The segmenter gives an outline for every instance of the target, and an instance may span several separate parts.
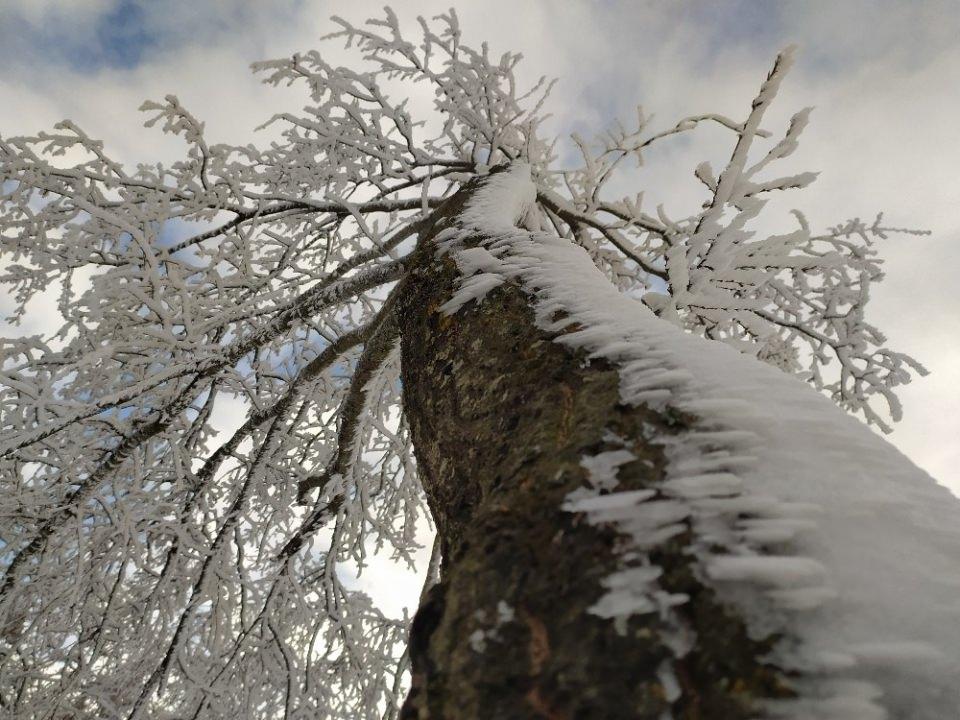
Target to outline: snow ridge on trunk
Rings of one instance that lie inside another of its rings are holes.
[[[796,676],[797,699],[768,706],[770,717],[870,720],[903,717],[932,720],[955,716],[960,700],[956,679],[960,658],[960,502],[884,440],[801,381],[722,344],[697,338],[655,317],[643,304],[616,291],[583,249],[562,238],[516,228],[536,199],[528,165],[517,164],[486,179],[461,217],[461,228],[437,237],[440,252],[450,252],[464,277],[459,290],[442,309],[449,314],[511,278],[534,297],[538,325],[562,342],[619,366],[623,402],[666,408],[697,417],[693,430],[667,442],[668,479],[653,493],[616,493],[617,458],[586,458],[595,487],[569,497],[565,509],[585,513],[593,523],[614,523],[632,539],[636,555],[691,526],[696,534],[693,548],[702,577],[740,612],[756,635],[782,634],[773,661]],[[634,613],[659,612],[668,617],[672,606],[685,600],[657,589],[658,568],[634,563],[606,581],[608,594],[592,611],[614,619]],[[479,234],[489,237],[480,248],[462,248],[459,239]],[[682,656],[690,639],[678,633],[675,652]]]

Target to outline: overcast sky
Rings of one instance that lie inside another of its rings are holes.
[[[932,373],[902,391],[906,416],[890,438],[906,455],[960,494],[960,292],[956,276],[960,261],[960,147],[960,18],[955,2],[763,1],[657,2],[484,0],[480,2],[404,2],[396,5],[403,21],[456,6],[468,42],[489,41],[493,51],[517,50],[526,57],[521,75],[532,80],[543,73],[560,79],[551,105],[553,129],[591,134],[617,116],[632,120],[637,103],[656,115],[654,125],[668,127],[685,114],[719,112],[741,119],[778,49],[795,42],[800,48],[797,63],[765,125],[778,130],[801,106],[817,106],[794,162],[797,169],[821,171],[817,183],[769,213],[771,220],[792,205],[804,210],[814,227],[826,227],[852,216],[871,217],[882,209],[891,224],[927,228],[933,236],[892,238],[883,245],[887,278],[874,295],[869,319],[888,333],[891,346],[914,354]],[[294,107],[298,96],[261,86],[247,69],[251,62],[311,48],[331,27],[326,18],[337,13],[357,22],[378,11],[383,2],[212,0],[0,0],[0,135],[34,132],[67,117],[105,141],[116,157],[129,162],[173,159],[181,146],[144,127],[136,109],[143,100],[173,93],[205,123],[212,141],[242,142],[276,109]],[[700,192],[691,172],[700,159],[729,155],[731,136],[709,130],[662,150],[655,159],[661,170],[639,179],[652,197],[680,215],[692,212]]]

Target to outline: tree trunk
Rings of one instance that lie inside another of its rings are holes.
[[[602,581],[630,560],[618,550],[625,542],[612,527],[589,524],[584,516],[561,509],[567,494],[589,484],[582,457],[627,448],[637,459],[619,467],[617,491],[651,487],[664,478],[665,461],[661,446],[650,440],[682,431],[691,418],[621,404],[617,369],[561,345],[535,326],[530,300],[520,288],[508,282],[449,318],[436,309],[452,297],[458,273],[452,260],[424,242],[399,308],[404,406],[411,427],[420,474],[441,539],[443,559],[442,581],[431,590],[414,619],[411,637],[412,689],[400,716],[406,720],[545,718],[550,720],[666,718],[730,719],[756,717],[756,699],[789,694],[782,673],[761,661],[770,644],[748,639],[742,622],[696,577],[687,551],[689,534],[674,537],[655,550],[651,559],[665,571],[659,582],[665,591],[690,597],[668,618],[650,612],[614,622],[590,611],[606,592]],[[451,199],[432,233],[452,224],[469,190]],[[689,638],[689,650],[678,648],[682,636]]]

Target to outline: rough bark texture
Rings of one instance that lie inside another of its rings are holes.
[[[545,718],[549,720],[662,718],[670,708],[676,718],[722,720],[755,717],[755,698],[789,694],[781,674],[761,661],[769,645],[749,640],[742,625],[695,576],[685,549],[689,536],[677,537],[660,547],[653,560],[664,568],[663,589],[691,597],[678,611],[695,638],[693,650],[677,661],[667,644],[677,631],[655,614],[634,615],[624,626],[588,612],[605,592],[601,581],[626,562],[618,550],[624,541],[613,528],[590,525],[581,515],[560,510],[566,494],[589,483],[580,458],[626,446],[638,459],[620,467],[618,489],[648,488],[663,478],[665,457],[653,438],[679,432],[691,418],[620,404],[617,369],[564,348],[535,327],[528,296],[509,283],[490,293],[481,305],[471,302],[451,318],[436,309],[450,298],[458,275],[451,258],[438,258],[427,242],[398,309],[402,343],[402,375],[405,409],[410,423],[420,472],[443,545],[443,580],[432,589],[414,620],[410,647],[414,685],[400,716],[405,720]],[[673,698],[657,672],[666,660],[674,668],[681,693]],[[462,208],[462,194],[451,201],[436,231]]]

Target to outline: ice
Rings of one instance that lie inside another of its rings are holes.
[[[708,576],[715,581],[747,581],[774,587],[803,587],[811,584],[820,585],[826,573],[824,566],[817,561],[804,557],[765,555],[763,556],[722,556],[711,558],[707,563],[706,568]]]

